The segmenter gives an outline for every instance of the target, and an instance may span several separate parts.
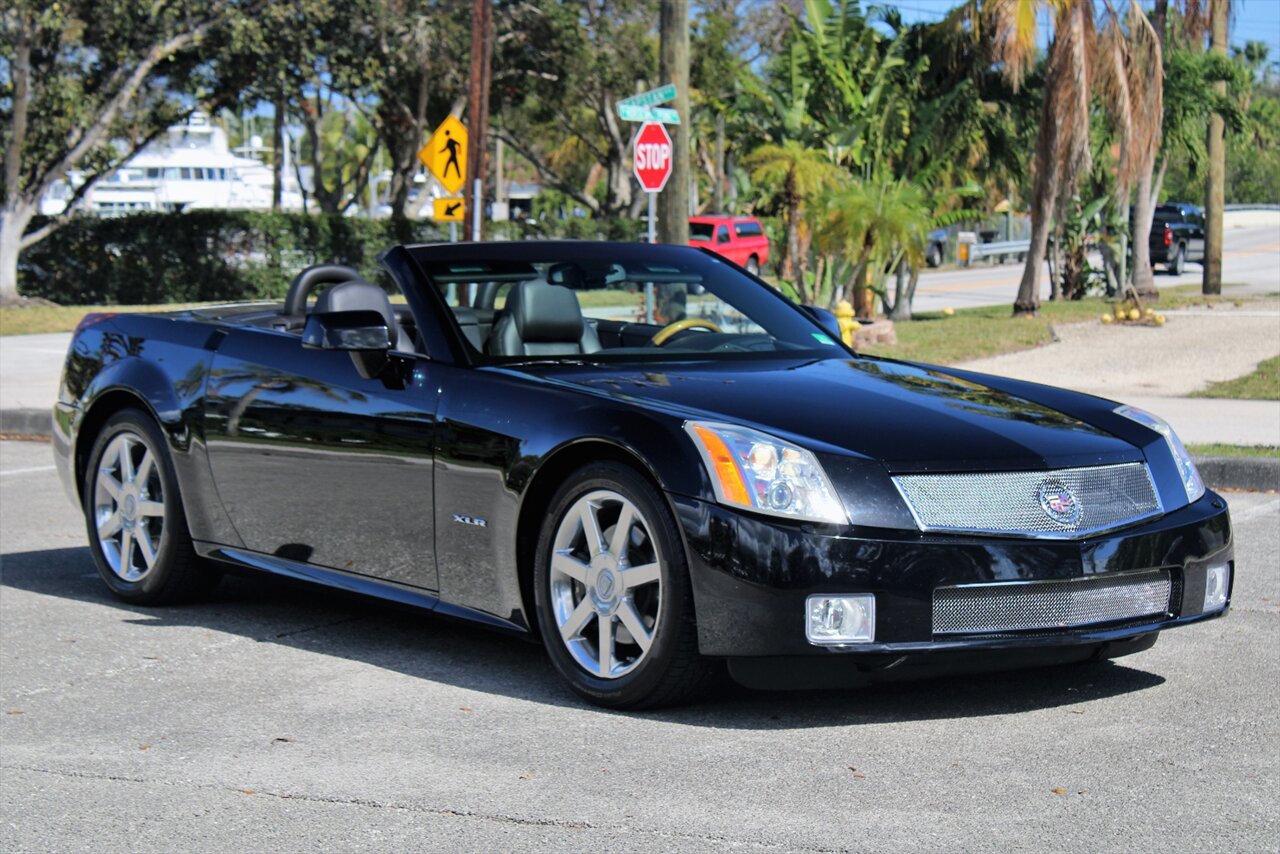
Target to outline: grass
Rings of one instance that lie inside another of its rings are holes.
[[[86,314],[93,312],[160,312],[192,307],[196,304],[123,305],[115,306],[63,306],[48,304],[32,304],[21,306],[0,306],[0,335],[15,335],[64,332],[71,332]]]
[[[1192,394],[1193,397],[1262,400],[1280,400],[1280,356],[1262,361],[1253,373],[1230,380],[1212,383],[1208,388]]]
[[[1009,304],[957,310],[953,316],[948,317],[939,312],[919,313],[912,322],[894,324],[898,342],[893,345],[875,345],[864,349],[875,355],[941,364],[949,364],[1037,347],[1052,341],[1051,325],[1076,322],[1096,321],[1109,305],[1103,298],[1092,297],[1077,301],[1042,303],[1040,316],[1013,318]]]
[[[958,310],[949,318],[938,312],[918,313],[912,322],[895,324],[897,343],[893,345],[874,345],[863,350],[874,355],[940,364],[950,364],[1038,347],[1051,342],[1053,325],[1097,320],[1113,303],[1102,297],[1088,297],[1078,301],[1042,302],[1040,316],[1013,318],[1008,304]],[[1274,297],[1251,295],[1203,296],[1196,284],[1162,290],[1160,300],[1149,305],[1159,311],[1211,304],[1230,304],[1236,306]],[[1222,385],[1232,385],[1252,378],[1251,393],[1240,394],[1236,388],[1216,395],[1212,389],[1202,395],[1214,397],[1251,397],[1257,399],[1280,399],[1280,369],[1271,361],[1260,366],[1259,374],[1270,364],[1270,375],[1254,379],[1255,375]]]
[[[1280,459],[1280,447],[1268,446],[1248,446],[1217,444],[1193,444],[1187,446],[1189,452],[1195,457],[1221,456],[1232,457],[1255,457]]]

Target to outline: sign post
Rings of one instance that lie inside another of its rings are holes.
[[[654,122],[644,124],[636,135],[633,148],[633,170],[637,179],[648,196],[648,243],[656,244],[656,196],[665,186],[671,174],[673,149],[671,138],[662,124]],[[652,283],[645,283],[645,310],[646,322],[653,323],[654,290]]]

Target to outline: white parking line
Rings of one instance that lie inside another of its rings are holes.
[[[0,471],[0,477],[26,474],[49,471],[55,470],[57,466],[51,465],[44,466],[32,467]]]

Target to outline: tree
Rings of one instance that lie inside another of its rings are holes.
[[[1208,170],[1205,206],[1205,251],[1203,265],[1202,292],[1206,294],[1220,294],[1222,285],[1223,219],[1225,182],[1225,148],[1224,139],[1225,123],[1223,117],[1216,112],[1210,114],[1207,140]],[[1225,58],[1228,38],[1229,0],[1210,0],[1211,53]],[[1227,90],[1226,81],[1214,83],[1214,91],[1220,97],[1225,97]]]
[[[446,115],[458,115],[463,109],[466,33],[469,23],[462,4],[449,0],[375,0],[390,7],[384,13],[371,15],[367,24],[373,32],[380,71],[375,81],[376,106],[369,113],[391,162],[390,203],[393,218],[413,218],[430,196],[423,191],[412,202],[409,195],[420,166],[416,155],[431,131]]]
[[[696,164],[692,171],[704,177],[709,191],[705,198],[699,193],[699,212],[725,213],[736,211],[737,184],[734,180],[737,150],[747,150],[760,142],[750,125],[750,115],[758,104],[758,94],[763,91],[758,77],[742,57],[742,20],[735,12],[735,0],[720,0],[704,10],[691,37],[690,65],[691,135],[694,139]]]
[[[805,205],[842,174],[824,151],[807,148],[796,140],[788,139],[778,143],[769,143],[756,148],[743,162],[751,171],[752,180],[779,197],[783,208],[786,232],[782,277],[792,283],[803,302],[810,302],[810,293],[805,283],[800,234]]]
[[[504,34],[495,40],[493,95],[498,137],[535,168],[545,186],[555,188],[592,213],[607,217],[638,213],[641,201],[630,166],[632,128],[617,117],[616,102],[635,93],[637,85],[653,84],[657,73],[656,48],[652,25],[657,16],[656,0],[555,0],[551,2],[504,5],[496,11],[495,31]]]
[[[673,83],[678,91],[674,105],[681,118],[681,123],[670,128],[673,141],[672,174],[658,200],[658,240],[663,243],[686,244],[689,239],[688,217],[689,213],[690,153],[690,59],[689,0],[660,0],[660,36],[659,79],[662,84]]]
[[[373,126],[352,101],[317,83],[308,95],[302,95],[300,111],[305,132],[302,159],[309,160],[312,170],[312,196],[322,212],[328,214],[342,214],[358,202],[368,186],[379,152],[379,140]]]
[[[126,0],[67,0],[53,5],[34,0],[10,0],[0,15],[0,54],[5,72],[0,75],[0,142],[4,159],[0,209],[0,304],[17,301],[17,264],[20,251],[37,243],[68,220],[92,185],[194,109],[214,109],[232,101],[247,86],[243,69],[218,59],[230,53],[245,24],[258,10],[259,0],[192,0],[183,4],[142,5]],[[28,232],[45,194],[61,181],[74,177],[74,190],[64,213]]]
[[[995,58],[1011,81],[1020,82],[1035,57],[1036,19],[1042,6],[1053,14],[1053,34],[1045,70],[1045,85],[1034,157],[1030,246],[1013,310],[1014,316],[1035,314],[1039,308],[1040,279],[1052,221],[1062,205],[1068,202],[1079,177],[1089,170],[1090,95],[1092,86],[1093,58],[1097,46],[1093,0],[988,0],[985,11],[995,32]]]
[[[1134,288],[1142,298],[1158,298],[1147,236],[1151,230],[1162,174],[1153,178],[1155,164],[1162,142],[1164,88],[1163,54],[1158,33],[1138,4],[1131,3],[1124,24],[1113,7],[1108,6],[1107,21],[1099,40],[1099,80],[1107,110],[1119,137],[1119,160],[1116,165],[1115,200],[1121,211],[1127,211],[1132,188],[1136,186],[1132,222]],[[1123,290],[1128,284],[1122,275],[1118,284]]]
[[[869,318],[873,313],[867,285],[869,271],[882,271],[904,262],[916,268],[923,262],[926,234],[933,221],[926,193],[922,187],[906,180],[877,178],[869,181],[854,179],[841,184],[823,194],[820,202],[809,210],[814,222],[815,244],[828,258],[816,289],[823,287],[822,278],[831,277],[833,286],[828,297],[829,306],[851,295],[856,317]],[[835,285],[836,278],[842,278],[846,284]]]

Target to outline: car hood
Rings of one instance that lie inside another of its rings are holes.
[[[565,384],[681,416],[751,425],[823,453],[851,454],[882,461],[890,471],[940,471],[1037,469],[1142,461],[1139,448],[1087,422],[1031,398],[1053,395],[1058,390],[1021,383],[1018,395],[986,384],[982,375],[872,358],[789,361],[772,359],[737,362],[671,362],[621,365],[597,363],[526,366],[520,369],[559,384]]]

